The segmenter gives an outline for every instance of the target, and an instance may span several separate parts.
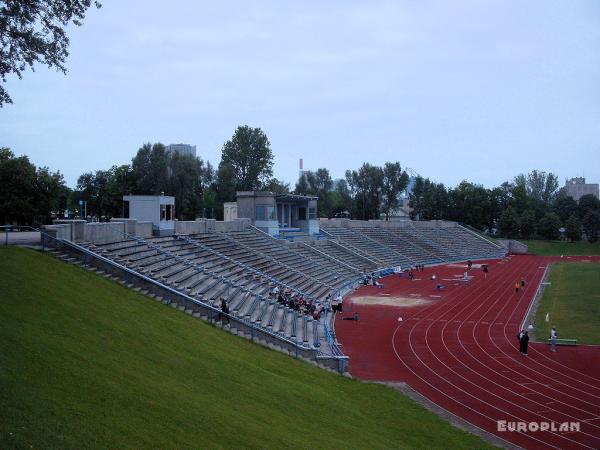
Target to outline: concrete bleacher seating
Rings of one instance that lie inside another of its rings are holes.
[[[218,307],[221,295],[227,299],[232,314],[279,335],[306,344],[320,346],[319,337],[324,337],[328,329],[324,320],[314,321],[312,317],[282,305],[269,296],[270,290],[276,286],[301,294],[305,298],[323,304],[327,295],[346,292],[362,280],[362,271],[377,271],[383,273],[390,268],[400,266],[404,268],[418,264],[439,264],[460,260],[501,257],[505,254],[502,248],[466,229],[457,225],[438,226],[434,224],[415,222],[399,224],[374,225],[366,222],[340,223],[322,223],[322,236],[318,239],[287,240],[274,238],[253,227],[242,230],[220,231],[142,239],[127,237],[121,241],[103,244],[85,244],[89,249],[120,264],[206,303]]]
[[[269,290],[276,285],[289,288],[302,293],[304,297],[322,301],[326,295],[338,289],[355,275],[351,270],[341,265],[334,270],[307,258],[297,251],[278,246],[273,238],[261,236],[259,232],[253,231],[237,236],[213,233],[181,237],[166,237],[137,240],[132,239],[104,245],[85,245],[91,250],[218,308],[221,295],[228,300],[231,313],[288,338],[312,344],[317,332],[324,336],[324,324],[316,322],[309,316],[284,306],[269,298]],[[252,245],[260,246],[261,251],[252,249]]]
[[[505,252],[503,248],[454,223],[416,222],[408,221],[396,224],[387,222],[385,226],[368,222],[352,221],[344,223],[330,223],[323,221],[321,225],[325,234],[335,239],[343,246],[357,252],[376,263],[380,267],[400,266],[405,267],[417,264],[437,264],[461,260],[493,258],[503,256]]]

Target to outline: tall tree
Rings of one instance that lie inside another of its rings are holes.
[[[449,209],[451,209],[449,194],[443,183],[435,183],[427,179],[420,177],[416,177],[412,192],[409,197],[410,205],[412,209],[410,218],[422,220],[435,220],[447,218]],[[462,217],[455,219],[460,221],[464,221]]]
[[[600,200],[590,193],[581,197],[578,202],[578,212],[579,216],[583,218],[589,211],[595,211],[600,210]]]
[[[583,228],[585,232],[587,240],[592,243],[597,242],[599,238],[600,230],[600,211],[595,210],[591,210],[586,213],[583,219]]]
[[[331,214],[335,217],[350,217],[350,213],[352,209],[352,198],[351,193],[346,180],[344,179],[338,179],[334,184],[334,190],[332,193],[332,207]]]
[[[0,148],[0,216],[1,224],[15,223],[21,225],[32,224],[36,213],[36,194],[35,187],[37,182],[36,175],[36,169],[26,156],[16,157],[10,149],[6,148]]]
[[[331,195],[333,187],[333,181],[328,170],[324,168],[319,168],[316,172],[308,171],[303,174],[301,174],[295,187],[295,191],[297,194],[308,195],[314,195],[319,197],[319,215],[322,217],[331,217],[333,214],[333,200]]]
[[[386,162],[383,168],[382,207],[386,220],[389,220],[390,212],[399,207],[399,194],[405,190],[408,184],[409,178],[407,172],[402,170],[399,162],[392,163],[390,162]]]
[[[456,188],[449,190],[449,196],[450,202],[449,215],[452,219],[460,222],[464,222],[478,229],[484,229],[491,221],[489,217],[491,209],[490,198],[490,192],[483,187],[463,180]]]
[[[576,201],[572,197],[568,195],[562,190],[557,196],[554,201],[552,207],[552,211],[556,213],[560,218],[563,222],[573,215],[577,213],[578,206]]]
[[[544,215],[544,217],[540,221],[538,227],[538,233],[546,239],[551,240],[557,240],[560,236],[561,221],[557,214],[549,212]]]
[[[514,182],[516,186],[520,186],[524,188],[529,196],[535,201],[542,202],[547,204],[551,203],[555,196],[556,196],[559,184],[557,175],[550,173],[543,171],[534,170],[526,175],[521,174],[516,176]]]
[[[491,231],[494,228],[495,224],[502,214],[510,204],[512,196],[512,187],[510,183],[504,182],[499,186],[494,188],[489,191],[490,209],[488,218],[487,229]]]
[[[500,235],[504,237],[513,238],[517,237],[520,228],[519,217],[515,210],[510,206],[509,206],[502,214],[498,222],[498,227]]]
[[[306,174],[301,174],[298,179],[296,183],[294,192],[297,194],[304,195],[308,194],[309,187],[307,178]]]
[[[570,240],[572,242],[576,241],[580,241],[582,236],[582,224],[580,220],[577,215],[573,214],[568,219],[565,224],[565,231],[566,235]]]
[[[521,215],[520,220],[520,227],[521,237],[525,239],[530,239],[535,235],[536,229],[536,224],[535,213],[531,210],[527,210]]]
[[[272,176],[273,156],[269,141],[265,133],[259,128],[254,128],[244,125],[237,128],[232,138],[223,145],[221,160],[219,166],[219,183],[233,183],[235,190],[244,191],[261,190]],[[228,180],[220,177],[226,174],[232,178]]]
[[[290,187],[289,183],[286,183],[282,180],[276,178],[272,178],[265,184],[264,189],[267,191],[273,192],[276,194],[286,194],[290,192]]]
[[[50,223],[53,214],[61,216],[67,208],[67,199],[69,191],[65,184],[63,175],[59,172],[52,172],[46,167],[37,168],[36,174],[35,193],[35,209],[36,211],[35,222],[42,223]]]
[[[354,192],[354,200],[353,217],[364,220],[375,219],[379,219],[382,195],[384,177],[382,168],[368,163],[363,163],[359,170],[347,171],[346,176],[347,182]]]
[[[111,217],[110,213],[112,200],[109,194],[108,188],[112,175],[111,171],[97,170],[99,171],[83,173],[77,180],[77,188],[81,193],[81,199],[88,203],[86,207],[88,216],[96,218],[101,221],[107,220]]]
[[[123,196],[133,193],[135,189],[135,182],[132,170],[130,165],[115,166],[109,168],[110,176],[106,188],[107,202],[106,200],[107,214],[111,217],[124,217],[125,214]]]
[[[166,193],[175,197],[177,207],[176,212],[177,218],[184,220],[193,220],[201,214],[203,191],[208,183],[203,181],[206,176],[204,164],[202,160],[192,155],[183,155],[175,152],[169,155],[167,162],[168,166],[168,179]]]
[[[166,192],[168,188],[169,168],[169,157],[163,144],[159,143],[153,144],[145,143],[138,151],[132,162],[132,174],[135,181],[135,194],[146,195],[157,195],[162,192]]]
[[[41,63],[66,74],[65,62],[68,55],[69,39],[66,33],[66,27],[70,24],[81,26],[87,10],[92,4],[92,0],[31,0],[27,1],[19,0],[3,0],[0,4],[0,77],[5,84],[7,75],[14,74],[21,78],[23,73],[29,66],[33,71],[35,63]],[[6,103],[12,103],[10,96],[4,87],[0,85],[0,108]],[[101,6],[98,1],[94,1],[96,8]]]

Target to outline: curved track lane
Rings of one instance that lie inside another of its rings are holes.
[[[531,256],[516,256],[489,262],[490,270],[487,279],[478,267],[469,272],[474,277],[468,282],[457,281],[466,269],[460,265],[427,268],[412,282],[396,275],[386,278],[384,289],[362,287],[346,300],[344,316],[359,312],[360,322],[336,320],[336,331],[345,353],[350,356],[350,373],[358,378],[386,381],[403,381],[441,407],[513,444],[526,448],[600,448],[600,347],[586,346],[559,348],[557,353],[550,353],[547,345],[531,343],[528,357],[518,353],[517,333],[548,263],[552,261],[589,260],[600,263],[600,258],[547,258]],[[498,421],[560,424],[574,422],[580,423],[580,431],[499,431]],[[397,297],[425,300],[425,304],[409,307],[357,304],[358,297]],[[527,281],[526,288],[515,292],[514,284],[523,278]],[[438,283],[446,285],[444,291],[435,290]],[[435,282],[429,279],[434,272],[438,278]]]

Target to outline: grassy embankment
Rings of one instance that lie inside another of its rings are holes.
[[[9,247],[0,249],[0,448],[387,448],[480,448],[488,446],[478,438],[458,430],[391,388],[350,380],[251,343],[150,300],[118,284],[34,251]]]
[[[561,241],[528,240],[518,240],[529,246],[528,247],[528,252],[532,254],[543,256],[578,255],[600,255],[600,244],[596,243],[590,243],[586,241],[573,242]]]

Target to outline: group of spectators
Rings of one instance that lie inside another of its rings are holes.
[[[289,289],[280,289],[279,286],[275,286],[269,293],[270,298],[285,306],[304,314],[308,314],[312,316],[314,320],[319,320],[322,314],[325,312],[326,308],[331,307],[331,295],[328,295],[324,304],[314,299],[304,297],[301,293],[293,292]]]
[[[331,293],[327,295],[324,302],[319,302],[314,299],[305,298],[301,293],[293,292],[289,289],[280,289],[279,286],[274,286],[269,293],[269,298],[287,307],[304,314],[308,314],[312,316],[314,320],[320,320],[322,314],[328,311],[333,312],[342,312],[342,298],[338,293],[334,298]],[[220,297],[220,311],[218,320],[224,323],[230,324],[229,314],[230,312],[227,302],[224,297]]]

